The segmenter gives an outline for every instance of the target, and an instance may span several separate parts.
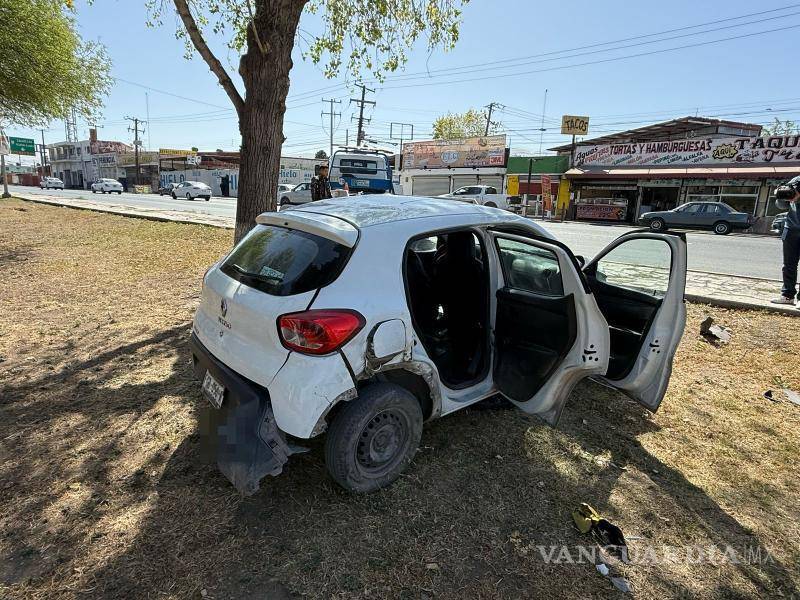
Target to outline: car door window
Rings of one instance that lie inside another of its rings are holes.
[[[486,194],[497,194],[497,192],[496,188],[492,187],[487,187],[485,191]]]
[[[637,238],[617,246],[597,262],[596,275],[597,280],[615,287],[644,293],[659,299],[664,297],[669,286],[671,262],[671,249],[667,243],[660,239]]]
[[[550,250],[515,240],[503,238],[497,238],[497,246],[506,285],[518,289],[534,293],[558,296],[563,295],[563,284],[557,256]]]

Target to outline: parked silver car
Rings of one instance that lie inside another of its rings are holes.
[[[311,199],[310,183],[304,182],[297,185],[290,191],[281,193],[278,202],[279,206],[304,204],[312,201]]]
[[[752,225],[752,215],[736,211],[730,206],[722,202],[689,202],[671,210],[645,213],[640,216],[640,223],[649,227],[653,231],[661,231],[671,228],[711,229],[717,235],[726,235],[736,229],[749,229]]]

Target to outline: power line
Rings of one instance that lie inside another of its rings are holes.
[[[384,90],[424,87],[440,85],[448,85],[478,81],[485,81],[509,77],[516,77],[538,73],[555,71],[618,61],[698,47],[729,41],[748,38],[761,35],[799,28],[800,24],[789,26],[712,40],[668,48],[596,60],[532,70],[491,76],[434,82],[412,84],[383,87]]]
[[[133,128],[128,127],[128,131],[133,131],[134,133],[135,168],[136,169],[135,180],[136,185],[140,185],[140,167],[139,150],[141,143],[139,137],[139,133],[145,133],[143,128],[140,132],[139,125],[146,122],[134,117],[130,117],[126,116],[125,119],[131,121],[133,124]]]
[[[467,71],[486,70],[478,68],[512,63],[584,50],[625,42],[660,36],[664,35],[752,17],[779,12],[783,12],[800,6],[798,2],[784,7],[741,15],[667,30],[604,42],[595,43],[568,49],[553,51],[525,56],[473,64],[410,73],[394,76],[391,80],[427,78],[452,74],[457,75],[456,71]],[[799,13],[791,13],[716,29],[712,29],[702,32],[696,32],[687,35],[697,35],[724,29],[744,26],[794,15]],[[656,43],[677,38],[664,38],[643,43]],[[519,65],[514,64],[496,68],[506,68]],[[604,52],[618,48],[598,50]],[[440,72],[445,75],[433,75]],[[568,56],[560,58],[571,58]]]

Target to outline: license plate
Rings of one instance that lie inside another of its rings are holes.
[[[368,180],[359,179],[355,180],[355,185],[358,187],[363,187],[368,188],[370,184],[369,180]]]
[[[204,378],[202,386],[202,393],[211,404],[216,408],[220,408],[224,398],[225,387],[219,382],[207,371]]]

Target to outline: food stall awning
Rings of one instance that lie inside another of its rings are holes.
[[[800,174],[800,164],[793,166],[771,166],[767,165],[753,166],[707,167],[660,167],[638,168],[578,168],[574,167],[565,172],[564,176],[569,179],[632,179],[655,178],[754,178],[786,177]]]

